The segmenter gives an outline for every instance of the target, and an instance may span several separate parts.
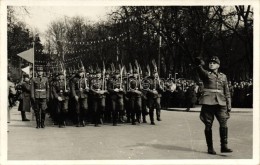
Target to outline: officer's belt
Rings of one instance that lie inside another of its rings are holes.
[[[213,89],[203,89],[204,92],[208,92],[219,93],[223,93],[223,90]]]
[[[46,91],[46,89],[35,89],[35,91]]]

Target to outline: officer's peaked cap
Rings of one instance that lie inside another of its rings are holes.
[[[220,61],[218,57],[217,56],[213,56],[210,58],[210,62],[215,62],[219,64],[220,64]]]

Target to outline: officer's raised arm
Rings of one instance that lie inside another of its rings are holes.
[[[196,57],[195,60],[195,62],[196,68],[200,78],[203,79],[207,78],[208,76],[208,71],[203,68],[203,67],[205,64],[205,63],[200,57]]]

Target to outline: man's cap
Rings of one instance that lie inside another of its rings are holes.
[[[84,67],[80,67],[78,70],[78,73],[81,73],[85,71]]]
[[[60,71],[56,74],[59,75],[64,75],[64,72],[62,71]]]
[[[37,71],[43,71],[43,67],[37,67],[37,69],[36,67]]]
[[[116,76],[116,74],[120,74],[120,72],[117,68],[114,73]]]
[[[210,58],[210,62],[217,62],[215,63],[220,64],[220,61],[218,57],[217,56],[213,56]]]

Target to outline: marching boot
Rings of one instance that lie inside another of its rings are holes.
[[[113,120],[112,118],[113,122],[113,126],[117,126],[117,120],[118,114],[115,112],[113,112],[113,117],[112,115]]]
[[[147,117],[143,116],[143,123],[147,123],[146,118]]]
[[[40,128],[40,117],[38,113],[35,113],[36,123],[36,127],[37,129]]]
[[[76,118],[77,121],[75,122],[77,122],[76,127],[80,127],[80,118],[78,114]]]
[[[137,122],[140,123],[141,123],[141,114],[139,112],[137,115]]]
[[[160,109],[156,109],[156,111],[157,121],[161,121],[160,114]]]
[[[45,128],[45,123],[44,125],[45,119],[45,113],[42,113],[41,116],[41,128]]]
[[[60,114],[59,127],[59,128],[63,128],[65,126],[64,122],[65,123],[63,114]]]
[[[22,121],[30,121],[30,120],[26,118],[26,113],[23,111],[21,111]]]
[[[212,132],[212,130],[211,129],[207,130],[205,129],[204,133],[205,133],[206,140],[208,148],[208,154],[212,154],[215,155],[216,153],[213,147]]]
[[[153,113],[149,113],[151,124],[151,125],[155,125],[154,120],[154,114]]]
[[[228,148],[227,144],[228,144],[227,140],[228,136],[228,128],[226,127],[220,127],[219,131],[220,131],[221,146],[221,152],[224,153],[228,153],[233,152],[233,150]]]
[[[94,114],[94,125],[95,127],[99,127],[99,123],[101,119],[99,114],[100,113],[96,112]]]
[[[132,112],[131,115],[132,125],[136,125],[135,117],[135,113]]]

